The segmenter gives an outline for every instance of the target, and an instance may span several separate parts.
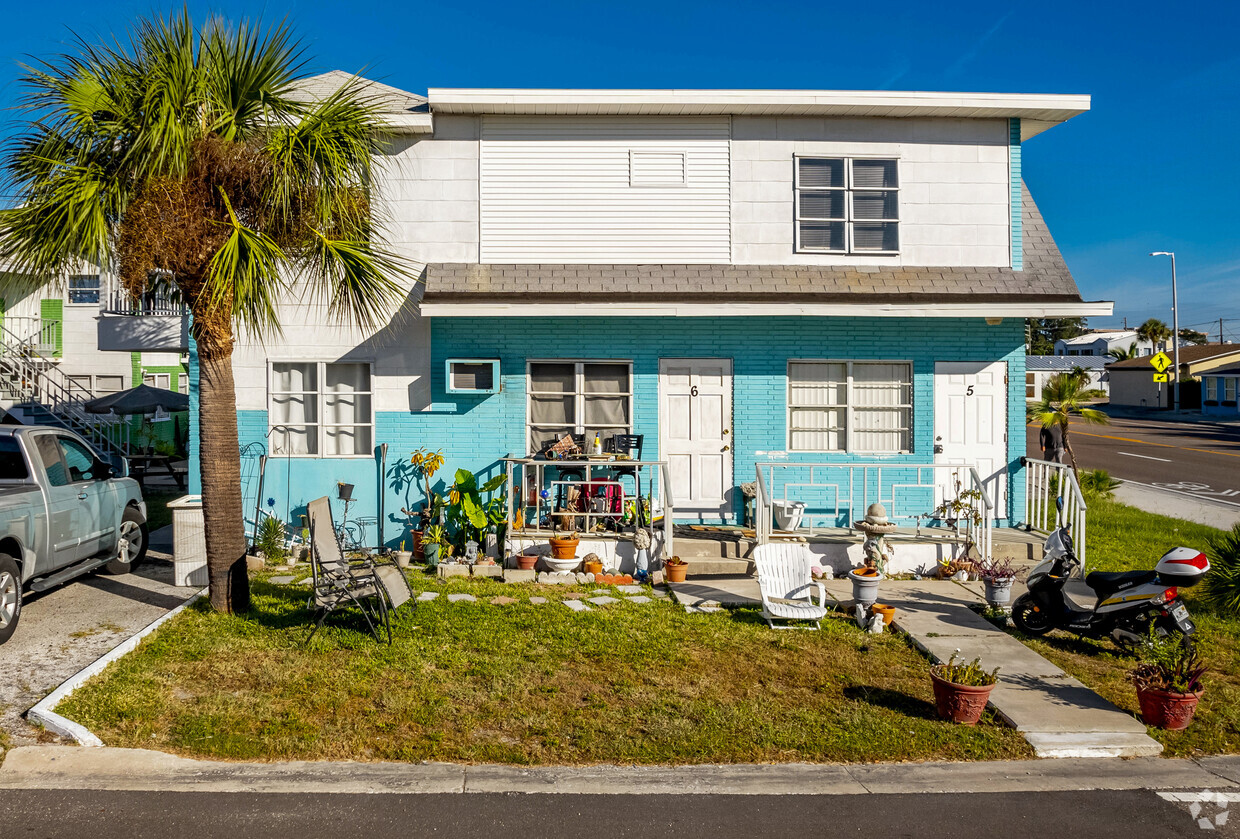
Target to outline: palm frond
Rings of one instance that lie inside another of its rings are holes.
[[[205,68],[207,128],[211,133],[228,140],[244,140],[253,134],[300,112],[303,106],[287,96],[304,65],[304,48],[295,38],[289,25],[285,22],[264,33],[259,26],[244,23],[234,29],[218,21],[207,25],[202,36],[201,57]]]
[[[224,195],[231,223],[230,234],[211,260],[209,277],[204,291],[210,309],[228,308],[232,319],[253,335],[282,334],[278,310],[278,299],[286,284],[281,279],[281,264],[286,258],[280,247],[263,232],[250,229],[241,223]]]
[[[303,262],[310,287],[317,296],[326,299],[328,317],[339,323],[352,323],[363,328],[373,328],[387,322],[403,303],[405,289],[392,278],[409,274],[408,266],[399,258],[374,247],[370,241],[333,239],[316,230],[313,248]]]

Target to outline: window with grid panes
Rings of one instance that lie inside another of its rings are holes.
[[[374,416],[372,406],[372,372],[368,363],[295,362],[272,362],[268,407],[272,454],[334,457],[372,456],[374,443]]]
[[[632,432],[632,384],[631,363],[623,362],[546,361],[528,363],[528,435],[530,452],[541,451],[549,442],[570,434],[584,435],[591,443],[596,433],[603,442],[615,434],[626,434]]]
[[[899,200],[898,160],[891,159],[799,157],[795,159],[796,249],[802,252],[869,254],[899,253]]]
[[[896,453],[909,451],[911,447],[911,363],[899,362],[791,361],[788,365],[788,444],[791,451]]]

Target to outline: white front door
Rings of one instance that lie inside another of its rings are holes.
[[[993,518],[1006,518],[1007,462],[1007,362],[936,362],[934,386],[934,442],[935,462],[976,467],[994,507]],[[935,501],[955,497],[954,479],[948,470],[935,470],[940,473],[937,477],[943,496]],[[971,488],[967,472],[960,473],[963,490]]]
[[[732,420],[732,363],[730,359],[661,359],[659,383],[659,423],[661,459],[668,461],[674,510],[676,519],[695,518],[702,521],[728,519],[733,516],[731,501],[733,463],[731,426]]]

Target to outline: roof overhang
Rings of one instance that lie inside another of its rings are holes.
[[[424,298],[421,304],[421,315],[428,317],[604,317],[627,316],[704,317],[803,316],[822,317],[928,317],[1019,318],[1096,317],[1111,316],[1114,304],[1110,301],[1020,302],[869,303],[707,302],[697,301],[549,302],[433,300]]]
[[[746,90],[692,90],[670,89],[620,90],[430,88],[428,98],[432,113],[458,114],[647,115],[717,115],[980,118],[1021,118],[1023,140],[1089,110],[1089,95],[876,91]]]
[[[433,134],[433,116],[429,113],[402,113],[400,114],[383,114],[380,119],[387,130],[395,134]]]

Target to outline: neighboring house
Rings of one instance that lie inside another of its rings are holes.
[[[1025,357],[1026,373],[1026,399],[1030,401],[1040,400],[1043,388],[1052,376],[1072,371],[1079,368],[1087,372],[1086,389],[1097,389],[1109,392],[1109,376],[1106,370],[1108,358],[1095,356],[1083,356],[1075,357],[1030,355]]]
[[[1240,417],[1240,402],[1237,395],[1240,390],[1240,366],[1212,370],[1202,376],[1202,410],[1204,414],[1232,417]]]
[[[1053,353],[1057,356],[1094,356],[1105,357],[1112,350],[1127,351],[1135,342],[1139,356],[1153,355],[1154,350],[1152,342],[1138,338],[1136,330],[1121,330],[1119,331],[1093,331],[1074,338],[1056,340]]]
[[[388,545],[405,538],[401,506],[419,507],[422,493],[394,473],[420,445],[445,452],[445,481],[460,467],[495,475],[506,455],[528,456],[565,433],[644,436],[643,458],[667,461],[677,521],[738,522],[744,502],[738,485],[754,481],[759,462],[914,465],[939,463],[977,466],[1004,522],[1024,517],[1024,318],[1108,316],[1112,304],[1084,302],[1020,174],[1024,142],[1089,108],[1085,96],[809,91],[431,90],[427,99],[375,84],[388,103],[392,134],[377,165],[380,195],[393,222],[388,236],[421,272],[404,309],[373,336],[332,324],[309,302],[283,306],[284,338],[237,342],[234,363],[242,451],[269,453],[262,500],[284,515],[343,482],[355,485],[350,516],[378,516],[377,486],[384,486]],[[316,90],[332,89],[348,76],[336,73],[311,80]],[[386,479],[381,477],[375,447],[388,444]]]
[[[1137,358],[1109,364],[1107,370],[1110,377],[1110,401],[1112,405],[1138,407],[1165,408],[1170,406],[1170,392],[1175,380],[1175,369],[1168,368],[1169,381],[1165,383],[1154,382],[1153,376],[1155,372],[1148,358]],[[1181,346],[1179,352],[1182,381],[1200,378],[1204,372],[1240,364],[1240,344],[1213,344]]]

